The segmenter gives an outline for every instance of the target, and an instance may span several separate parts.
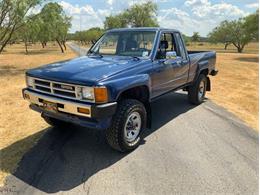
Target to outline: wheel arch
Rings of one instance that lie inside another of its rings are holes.
[[[139,101],[144,104],[147,114],[147,123],[146,125],[149,129],[151,126],[151,113],[150,96],[150,91],[148,86],[146,85],[140,85],[136,86],[129,88],[125,90],[120,93],[117,99],[117,101],[121,101],[125,99],[134,99]]]

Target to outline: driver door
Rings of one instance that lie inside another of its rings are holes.
[[[173,33],[167,33],[161,33],[160,41],[159,45],[157,49],[157,53],[156,58],[153,62],[153,72],[151,76],[152,82],[152,98],[156,97],[169,91],[173,89],[174,85],[174,65],[179,62],[178,61],[177,59],[166,59],[166,52],[173,52],[176,50],[174,42],[174,37]]]

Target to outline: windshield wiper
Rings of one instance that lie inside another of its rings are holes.
[[[88,54],[89,57],[93,56],[97,56],[101,58],[103,58],[103,55],[102,55],[98,53],[96,53],[92,52]]]
[[[140,58],[136,56],[130,56],[135,60],[140,60]]]

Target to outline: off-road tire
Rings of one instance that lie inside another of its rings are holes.
[[[207,78],[204,74],[200,74],[198,78],[193,85],[189,86],[188,89],[188,96],[189,102],[193,104],[198,105],[202,103],[204,101],[206,92],[207,84]],[[201,97],[199,96],[200,86],[200,85],[203,81],[204,83],[204,88],[203,93]]]
[[[146,110],[144,106],[140,101],[133,99],[126,99],[119,102],[116,113],[113,117],[111,126],[106,130],[106,139],[109,145],[114,149],[121,152],[129,152],[137,148],[139,145],[142,138],[142,134],[144,130],[146,127],[146,123],[147,117]],[[141,128],[139,134],[136,139],[132,142],[131,143],[127,142],[124,136],[124,128],[128,117],[132,112],[137,112],[140,114],[141,118]]]

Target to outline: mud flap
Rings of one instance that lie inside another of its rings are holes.
[[[211,82],[209,77],[207,77],[207,82],[206,91],[211,91]]]

